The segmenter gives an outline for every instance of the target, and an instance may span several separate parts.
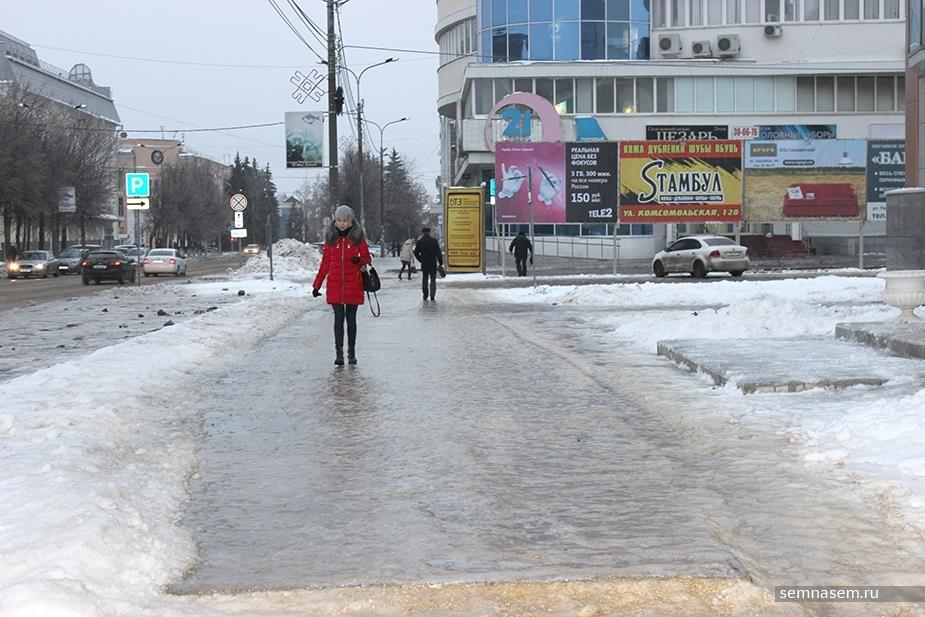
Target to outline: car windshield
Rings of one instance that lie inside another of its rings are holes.
[[[148,254],[148,256],[173,256],[174,252],[172,249],[152,249]]]
[[[59,257],[67,258],[74,257],[78,257],[81,255],[81,251],[77,249],[64,249],[59,255]]]
[[[113,251],[93,251],[87,256],[91,257],[114,258],[119,258],[121,257],[120,253]]]
[[[46,254],[42,251],[25,251],[20,258],[23,260],[42,260],[46,259]]]
[[[703,242],[709,246],[734,246],[737,244],[728,238],[718,237],[716,238],[711,238],[703,239]]]

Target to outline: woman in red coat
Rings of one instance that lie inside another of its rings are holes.
[[[333,308],[335,317],[334,324],[336,351],[335,365],[344,365],[343,349],[344,323],[347,322],[348,352],[348,363],[357,364],[355,352],[356,336],[356,318],[358,306],[364,304],[364,294],[361,270],[363,266],[371,264],[371,257],[365,235],[357,222],[353,210],[348,206],[340,204],[335,211],[335,217],[326,233],[322,261],[313,285],[313,297],[321,296],[320,287],[327,277],[326,300]]]

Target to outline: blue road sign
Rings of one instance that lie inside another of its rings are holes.
[[[126,173],[126,197],[149,197],[149,173]]]

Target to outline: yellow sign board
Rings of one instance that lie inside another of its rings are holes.
[[[446,253],[446,270],[450,272],[482,272],[484,263],[484,203],[483,188],[448,187],[445,191],[444,200],[444,234]]]

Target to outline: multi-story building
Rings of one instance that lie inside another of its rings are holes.
[[[438,108],[442,123],[442,175],[446,184],[477,186],[495,175],[495,155],[488,141],[504,139],[503,119],[489,116],[497,103],[514,92],[535,93],[553,105],[559,114],[565,139],[602,138],[608,140],[674,139],[706,132],[736,138],[735,128],[786,125],[832,127],[838,138],[904,138],[905,6],[898,0],[503,0],[438,0],[436,36],[441,51]],[[858,223],[747,221],[740,233],[791,235],[825,251],[856,251]],[[624,257],[648,257],[676,234],[701,231],[701,224],[620,226]],[[537,225],[537,233],[575,238],[613,234],[613,224]],[[877,250],[877,237],[884,234],[884,223],[869,223],[863,231],[869,246]],[[535,117],[531,139],[542,139],[542,128]],[[733,233],[733,225],[714,225],[711,230]]]
[[[84,64],[75,64],[68,72],[41,60],[28,43],[0,30],[0,87],[16,87],[42,98],[70,113],[88,114],[101,128],[111,128],[114,132],[121,123],[109,88],[95,84],[89,67]],[[84,228],[83,232],[88,243],[103,244],[111,242],[118,230],[117,200],[113,191],[113,196],[95,218],[82,221]],[[63,236],[74,243],[79,236],[78,222],[71,217],[63,216],[60,225],[65,228]]]

